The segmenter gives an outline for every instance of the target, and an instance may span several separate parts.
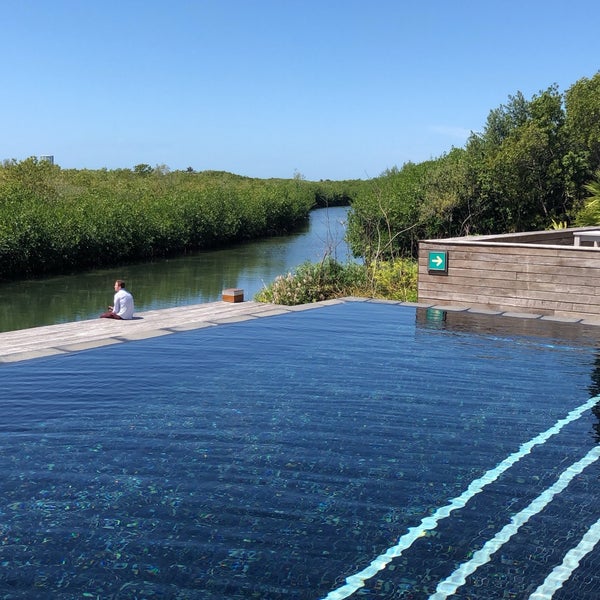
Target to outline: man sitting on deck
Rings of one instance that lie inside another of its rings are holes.
[[[115,291],[114,300],[114,306],[108,306],[109,310],[101,315],[100,318],[109,318],[121,320],[129,320],[133,318],[134,308],[134,303],[132,294],[125,289],[125,282],[122,280],[116,280],[114,287]]]

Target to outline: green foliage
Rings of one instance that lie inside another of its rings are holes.
[[[421,238],[450,237],[469,235],[474,225],[473,210],[473,193],[470,175],[473,169],[471,155],[463,149],[455,148],[435,161],[431,161],[424,185],[424,198],[419,210],[419,217]]]
[[[370,182],[367,180],[352,180],[342,181],[322,180],[319,182],[307,182],[315,198],[316,206],[322,208],[330,206],[346,206],[353,203],[354,199],[362,192],[370,187]]]
[[[600,170],[596,172],[595,179],[586,184],[584,187],[589,194],[584,206],[577,215],[576,220],[576,224],[579,226],[589,226],[600,225]]]
[[[0,188],[1,192],[0,199],[3,203],[21,203],[34,200],[45,203],[54,201],[58,194],[58,179],[60,175],[60,168],[47,161],[32,157],[20,162],[13,160],[5,161],[0,169]]]
[[[582,173],[584,180],[589,179],[594,171],[600,167],[600,71],[591,78],[581,78],[565,92],[566,119],[565,124],[568,132],[570,143],[570,149],[575,155],[579,155],[583,161],[590,169]]]
[[[144,163],[140,163],[142,164],[135,165],[133,170],[135,174],[142,175],[150,175],[153,171],[152,167],[149,165]]]
[[[416,261],[411,259],[397,259],[392,261],[384,261],[371,265],[368,271],[371,287],[364,292],[370,297],[383,298],[404,301],[417,301],[417,287],[418,265]]]
[[[344,265],[327,256],[323,261],[316,263],[305,262],[293,272],[278,277],[269,285],[259,292],[256,296],[256,301],[287,305],[295,305],[316,302],[348,295],[349,290],[358,289],[364,285],[365,277],[365,271],[360,265],[353,263]]]
[[[232,242],[285,233],[293,230],[306,220],[309,212],[317,203],[318,184],[300,179],[254,179],[223,172],[170,171],[166,166],[137,165],[134,169],[102,170],[64,170],[47,162],[31,158],[24,161],[5,161],[0,168],[0,278],[10,278],[112,265],[175,254],[197,249],[206,249]],[[331,196],[344,196],[348,184],[341,182],[338,192],[334,182],[330,188]]]
[[[371,185],[360,190],[352,203],[352,209],[349,215],[347,237],[351,249],[356,256],[363,256],[367,265],[383,258],[393,258],[400,255],[407,256],[416,255],[419,239],[421,234],[419,213],[423,202],[428,171],[431,167],[431,163],[407,163],[399,170],[395,168],[387,171],[376,180],[372,180]]]
[[[558,230],[565,229],[569,226],[568,225],[566,221],[558,221],[554,219],[552,219],[551,224],[549,228],[551,230]]]
[[[594,77],[581,79],[568,89],[565,95],[566,118],[565,125],[570,145],[568,151],[562,158],[566,176],[566,190],[573,207],[571,212],[575,217],[575,222],[579,223],[587,220],[586,214],[578,215],[590,191],[587,187],[600,167],[600,71]],[[590,210],[584,209],[584,213]]]
[[[354,263],[342,264],[327,256],[321,263],[304,263],[293,272],[278,277],[256,295],[255,299],[260,302],[266,302],[285,305],[296,305],[349,296],[384,298],[402,301],[417,301],[417,262],[411,259],[400,259],[393,261],[383,261],[369,265]]]
[[[491,112],[484,132],[480,135],[472,135],[466,149],[472,157],[470,175],[473,192],[472,205],[476,211],[473,215],[476,233],[499,233],[543,228],[550,219],[564,219],[569,206],[565,190],[565,174],[562,159],[568,147],[564,123],[565,116],[562,106],[562,96],[554,86],[527,101],[520,94],[510,99],[509,104]]]

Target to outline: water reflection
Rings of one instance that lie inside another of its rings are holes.
[[[351,257],[344,238],[347,207],[333,207],[312,211],[308,224],[291,235],[261,240],[219,250],[200,252],[176,258],[49,278],[0,284],[0,331],[5,331],[93,318],[99,315],[112,300],[114,279],[125,279],[128,288],[134,295],[138,311],[171,307],[220,300],[222,289],[230,287],[243,288],[246,299],[251,299],[264,285],[307,260],[316,261],[321,259],[328,250],[339,260],[344,261]]]

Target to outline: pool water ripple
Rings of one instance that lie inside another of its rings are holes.
[[[460,495],[482,475],[587,401],[589,406],[444,519],[418,537],[409,549],[361,582],[355,597],[428,599],[438,585],[558,479],[561,473],[597,445],[591,398],[598,391],[598,339],[592,329],[449,313],[442,323],[411,307],[359,302],[178,334],[0,367],[0,381],[4,410],[0,423],[0,598],[226,598],[313,599],[325,597],[395,544],[403,535]],[[532,594],[590,530],[579,565],[552,594],[558,600],[593,600],[600,590],[598,548],[592,544],[599,486],[596,464],[582,471],[456,590],[455,598],[522,598]]]

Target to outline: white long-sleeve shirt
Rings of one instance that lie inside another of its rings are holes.
[[[120,289],[114,296],[114,303],[112,311],[123,319],[132,319],[134,311],[134,306],[133,295],[124,289]]]

